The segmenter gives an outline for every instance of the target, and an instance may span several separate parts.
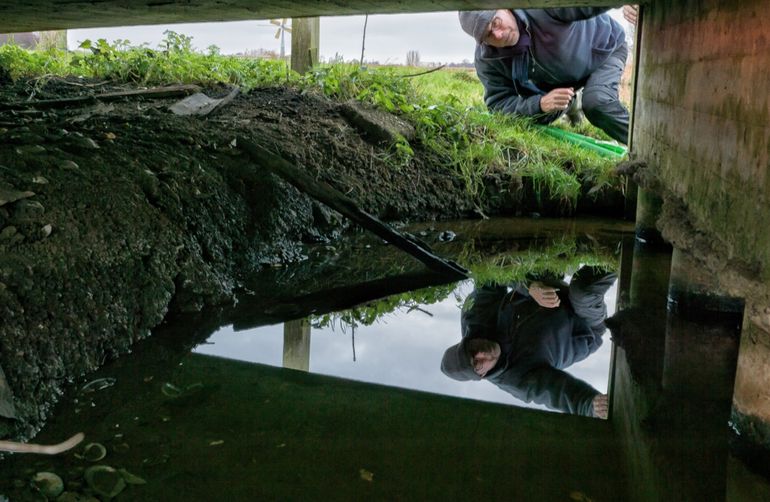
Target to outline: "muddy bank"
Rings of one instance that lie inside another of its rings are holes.
[[[468,196],[461,181],[418,147],[414,160],[396,171],[385,162],[391,147],[351,125],[338,104],[317,96],[272,88],[243,93],[221,111],[206,118],[174,116],[167,107],[180,98],[150,99],[133,98],[64,108],[3,110],[0,114],[0,334],[0,363],[14,397],[16,422],[4,421],[5,429],[28,436],[45,417],[61,386],[69,379],[94,369],[107,360],[127,351],[172,311],[186,312],[232,302],[240,278],[263,267],[302,261],[310,245],[336,240],[349,223],[244,157],[234,139],[240,134],[272,149],[320,179],[331,183],[371,213],[387,220],[416,220],[531,211],[546,213],[564,208],[533,206],[534,196],[517,180],[502,175],[489,177],[488,194],[480,204]],[[92,92],[97,87],[85,82],[53,82],[34,88],[35,99],[52,99]],[[32,83],[19,82],[3,86],[0,102],[9,103],[29,98]],[[617,194],[598,205],[620,212]],[[224,95],[226,89],[207,89],[210,95]],[[99,92],[120,90],[98,85]]]

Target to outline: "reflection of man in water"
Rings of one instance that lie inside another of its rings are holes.
[[[528,288],[521,285],[509,292],[505,286],[495,285],[478,288],[466,299],[461,318],[462,342],[447,349],[443,357],[441,369],[447,376],[460,381],[486,379],[525,402],[534,402],[569,413],[607,418],[607,397],[585,382],[573,377],[562,370],[594,353],[602,343],[602,335],[605,331],[606,307],[603,297],[616,278],[615,273],[607,273],[592,267],[582,267],[574,276],[569,286],[562,282],[544,280],[531,282]]]

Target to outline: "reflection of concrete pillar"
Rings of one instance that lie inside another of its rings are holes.
[[[284,322],[283,367],[304,371],[309,371],[310,349],[310,322],[306,319]]]
[[[647,312],[664,312],[666,307],[666,293],[669,281],[670,261],[670,248],[650,244],[636,239],[634,243],[628,301],[631,307]],[[654,319],[660,321],[663,319]]]
[[[742,299],[731,297],[718,289],[714,275],[707,271],[684,252],[675,249],[672,258],[669,292],[668,316],[663,381],[665,393],[680,394],[690,399],[727,400],[732,396],[738,347],[743,316],[744,303]]]
[[[732,445],[743,460],[766,475],[770,474],[770,306],[747,305],[735,380],[731,421],[737,434]]]
[[[303,74],[309,70],[313,65],[318,63],[319,56],[320,34],[320,18],[317,17],[313,18],[292,18],[291,63],[291,69],[299,73]]]
[[[743,312],[743,300],[729,296],[719,289],[715,276],[683,251],[675,249],[672,258],[668,299],[668,309],[661,397],[657,404],[653,421],[664,444],[657,453],[656,463],[668,473],[680,473],[674,476],[667,475],[666,485],[670,491],[672,500],[724,500],[726,495],[727,457],[727,441],[726,426],[729,416]]]

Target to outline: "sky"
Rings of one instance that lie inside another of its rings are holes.
[[[460,29],[456,11],[435,13],[379,15],[369,16],[366,34],[365,61],[378,61],[382,64],[404,64],[408,50],[418,50],[422,62],[448,63],[453,62],[472,61],[475,42]],[[147,43],[154,49],[162,39],[164,30],[171,30],[193,37],[193,44],[196,49],[203,51],[212,44],[218,46],[223,54],[233,54],[250,50],[262,49],[280,51],[280,40],[275,39],[276,27],[266,20],[217,23],[205,23],[68,30],[68,47],[74,49],[85,39],[95,40],[103,37],[111,42],[117,39],[129,40],[133,45]],[[345,61],[360,59],[365,16],[321,17],[320,52],[321,60],[329,60],[340,54]],[[610,14],[625,26],[620,9],[614,9]],[[290,34],[286,34],[286,53],[290,52]]]
[[[537,408],[545,407],[519,401],[490,382],[459,382],[446,377],[440,370],[440,362],[445,350],[460,341],[460,303],[472,290],[472,283],[467,281],[459,284],[455,292],[439,303],[420,306],[431,315],[420,310],[398,311],[387,315],[370,326],[356,328],[355,343],[356,360],[354,361],[350,328],[344,331],[338,328],[312,329],[310,347],[310,372],[464,398]],[[279,324],[235,332],[231,326],[225,326],[213,334],[206,343],[197,347],[194,352],[274,366],[282,367],[283,344],[283,325]],[[603,393],[607,391],[611,353],[611,344],[607,332],[604,336],[605,343],[590,357],[570,367],[567,371],[574,376],[584,380]],[[609,316],[615,312],[616,283],[605,295]]]

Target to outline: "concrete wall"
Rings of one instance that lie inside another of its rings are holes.
[[[665,186],[686,202],[690,217],[696,228],[711,235],[729,258],[738,262],[744,269],[766,281],[770,278],[770,201],[767,196],[770,189],[770,99],[768,93],[770,74],[770,19],[765,0],[731,1],[705,0],[656,0],[644,7],[633,134],[634,151],[639,158],[647,161],[663,180]]]

